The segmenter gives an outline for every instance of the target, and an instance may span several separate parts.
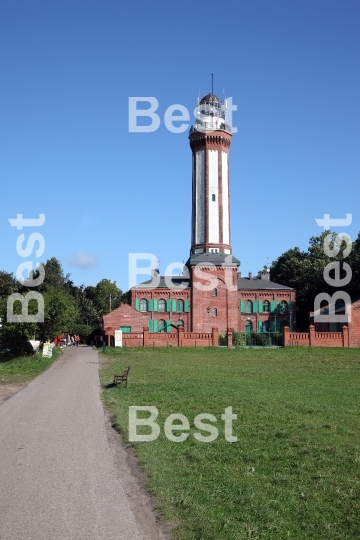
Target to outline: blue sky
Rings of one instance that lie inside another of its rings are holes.
[[[360,228],[359,199],[360,147],[360,3],[356,0],[230,1],[224,4],[210,0],[204,3],[135,0],[131,2],[75,0],[32,1],[2,0],[0,10],[0,166],[1,192],[0,225],[1,269],[13,273],[24,260],[36,260],[35,255],[23,259],[16,251],[16,238],[22,233],[40,232],[45,238],[46,249],[41,261],[56,256],[76,284],[95,284],[102,278],[114,279],[123,290],[128,289],[128,257],[130,252],[149,252],[158,256],[161,274],[169,263],[186,261],[189,254],[191,215],[191,155],[187,133],[169,133],[164,124],[165,108],[178,103],[193,111],[198,95],[203,96],[211,89],[211,73],[214,73],[214,94],[231,97],[238,108],[232,119],[239,132],[234,134],[231,149],[231,240],[234,254],[241,260],[241,272],[256,272],[291,247],[307,248],[309,237],[322,232],[314,220],[328,213],[333,217],[353,216],[352,225],[343,230],[355,239]],[[128,133],[128,98],[154,95],[159,102],[160,128],[154,133]],[[45,212],[45,226],[17,231],[7,220],[21,214],[28,218],[35,217]]]

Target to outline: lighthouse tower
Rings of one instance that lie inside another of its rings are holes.
[[[206,253],[216,253],[231,254],[230,235],[229,165],[229,150],[232,138],[231,127],[225,123],[226,102],[222,102],[214,94],[210,93],[199,101],[196,110],[196,120],[190,131],[189,138],[192,151],[192,226],[191,255]]]
[[[238,315],[237,295],[238,285],[238,268],[241,262],[233,256],[230,240],[229,156],[229,152],[232,136],[231,127],[225,122],[226,103],[219,100],[212,92],[198,102],[195,122],[190,131],[189,137],[192,154],[192,235],[190,255],[187,265],[190,271],[191,289],[191,318],[190,325],[192,331],[209,331],[213,327],[219,328],[223,333],[229,328],[236,328]]]

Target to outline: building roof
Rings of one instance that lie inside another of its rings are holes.
[[[273,282],[264,279],[244,277],[238,277],[238,290],[295,290],[295,289]]]
[[[159,283],[157,283],[153,280],[148,280],[131,288],[134,290],[139,289],[171,289],[171,284],[173,282],[174,288],[179,287],[182,285],[184,286],[184,289],[190,287],[190,279],[184,276],[157,276],[160,277]]]
[[[225,266],[234,266],[238,267],[240,265],[240,261],[232,255],[221,253],[212,253],[206,252],[206,253],[191,255],[187,262],[186,261],[186,266],[193,266],[200,265],[205,266],[208,264],[212,264],[216,266],[224,265]]]
[[[220,102],[219,98],[218,97],[211,93],[209,93],[201,99],[200,103],[208,102],[211,101]]]

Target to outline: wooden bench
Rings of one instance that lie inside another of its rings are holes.
[[[123,374],[121,375],[114,375],[114,385],[118,386],[118,383],[125,382],[125,387],[127,387],[128,379],[128,375],[130,370],[130,366],[127,366],[125,369]]]

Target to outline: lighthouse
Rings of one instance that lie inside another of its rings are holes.
[[[198,102],[196,109],[196,120],[190,129],[189,138],[192,154],[192,234],[190,256],[187,265],[190,271],[191,289],[191,331],[198,331],[219,324],[222,330],[235,326],[238,315],[237,302],[238,269],[240,261],[232,255],[230,233],[229,151],[232,137],[231,127],[226,122],[226,101],[221,101],[213,93],[209,93]]]
[[[199,101],[196,110],[196,119],[190,130],[189,137],[192,154],[192,226],[191,255],[197,255],[205,253],[220,253],[228,255],[232,253],[230,242],[230,212],[229,179],[229,151],[232,137],[231,128],[226,122],[226,101],[220,101],[214,94],[209,93]]]

